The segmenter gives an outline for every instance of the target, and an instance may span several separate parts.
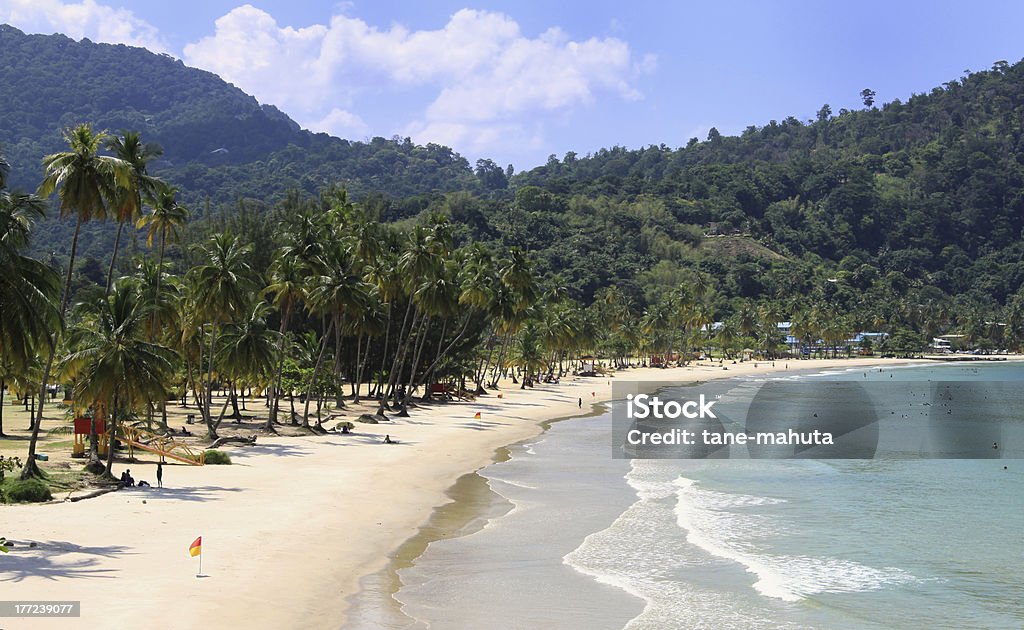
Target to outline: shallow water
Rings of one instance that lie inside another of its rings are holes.
[[[371,627],[492,628],[1024,628],[1024,460],[615,460],[609,454],[611,415],[557,423],[538,440],[510,448],[511,458],[480,471],[493,493],[465,509],[486,519],[433,543],[395,572],[396,600],[357,598],[355,611],[391,606],[391,621]],[[904,380],[1020,380],[1024,375],[1021,364],[984,366],[936,366],[898,370]],[[831,377],[871,379],[890,378],[891,371],[835,374]]]

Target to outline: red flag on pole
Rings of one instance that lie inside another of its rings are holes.
[[[193,541],[189,547],[189,555],[193,557],[199,556],[199,568],[196,577],[202,577],[202,536],[199,536]]]

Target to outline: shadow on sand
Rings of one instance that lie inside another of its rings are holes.
[[[85,547],[65,541],[41,541],[33,549],[18,543],[8,554],[4,554],[0,566],[0,582],[20,582],[29,578],[42,578],[50,580],[90,578],[113,578],[117,570],[106,568],[96,568],[100,558],[110,558],[128,554],[127,547],[117,546]],[[87,556],[80,558],[67,558],[72,554],[78,556]]]
[[[241,492],[242,488],[230,488],[218,486],[193,486],[177,488],[171,487],[142,489],[136,488],[121,489],[121,494],[149,501],[170,500],[177,500],[197,502],[203,502],[218,499],[222,494],[227,493]]]

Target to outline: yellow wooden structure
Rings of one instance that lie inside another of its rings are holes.
[[[162,457],[192,465],[205,465],[205,451],[201,450],[197,453],[186,443],[164,435],[157,434],[135,426],[126,425],[122,423],[120,427],[119,435],[122,441],[128,445],[130,459],[134,457],[134,449],[139,448],[156,454]]]
[[[117,438],[128,446],[129,458],[134,458],[134,450],[138,448],[159,455],[162,459],[167,458],[191,465],[205,465],[205,451],[195,451],[186,443],[164,435],[157,434],[135,426],[118,423],[116,430]],[[92,420],[84,415],[84,410],[75,409],[77,416],[74,420],[74,437],[72,457],[85,457],[87,452]],[[96,403],[91,408],[95,418],[99,455],[106,457],[109,446],[109,434],[105,414],[104,404]]]

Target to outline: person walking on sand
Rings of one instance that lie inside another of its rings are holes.
[[[582,398],[580,397],[578,401],[578,405],[581,410],[582,407]]]
[[[158,489],[163,487],[162,483],[163,473],[163,461],[159,461],[157,467],[156,472],[156,476],[158,484]]]

